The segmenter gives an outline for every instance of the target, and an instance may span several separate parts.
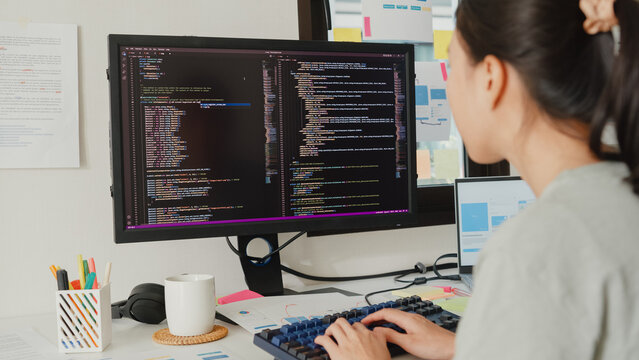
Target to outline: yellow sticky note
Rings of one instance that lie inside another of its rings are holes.
[[[333,28],[333,35],[334,41],[343,41],[358,42],[362,42],[362,36],[360,28]]]
[[[440,179],[447,179],[451,180],[456,178],[460,176],[459,160],[458,149],[435,149],[433,155],[435,178]]]
[[[429,149],[424,149],[422,150],[417,150],[417,158],[416,156],[417,167],[418,179],[431,179],[431,164],[430,153]]]
[[[434,30],[434,59],[448,59],[448,48],[453,36],[453,31]]]
[[[445,310],[451,312],[460,316],[462,316],[466,308],[468,303],[469,297],[462,297],[456,296],[458,297],[453,297],[441,300],[435,301],[435,304],[439,305]]]

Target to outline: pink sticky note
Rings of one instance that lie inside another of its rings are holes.
[[[371,30],[370,17],[364,17],[364,33],[365,37],[371,37]]]
[[[255,298],[260,298],[264,296],[250,290],[244,290],[242,291],[228,295],[218,299],[218,304],[221,305],[227,304],[239,301],[252,299]]]
[[[447,73],[446,64],[442,62],[441,64],[440,62],[443,79],[445,81],[447,81],[448,76]]]

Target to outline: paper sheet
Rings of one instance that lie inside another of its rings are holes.
[[[77,26],[68,24],[44,24],[0,22],[0,168],[58,168],[79,167],[78,76]]]
[[[208,344],[205,347],[199,346],[197,350],[190,347],[186,348],[167,347],[167,349],[141,352],[115,356],[113,359],[124,360],[212,360],[225,359],[227,360],[240,359],[239,357],[235,356],[223,347],[219,345]]]
[[[57,359],[64,359],[61,355],[57,354],[57,348],[51,344],[34,330],[31,328],[8,332],[0,332],[0,359],[5,360],[34,360]]]
[[[448,48],[453,36],[453,31],[447,30],[434,30],[434,58],[437,59],[448,60]]]
[[[333,37],[334,41],[343,41],[358,42],[362,42],[362,34],[360,28],[333,28]]]
[[[362,14],[364,22],[364,40],[402,41],[424,43],[433,43],[433,38],[432,11],[431,0],[362,0]]]
[[[417,142],[438,141],[446,141],[450,138],[451,118],[451,112],[447,96],[443,70],[440,62],[416,62],[415,65],[416,78],[415,82],[416,86],[416,104]]]
[[[367,306],[362,296],[349,297],[339,293],[330,293],[328,294],[299,295],[270,297],[249,300],[218,306],[217,311],[234,321],[248,331],[256,334],[264,329],[278,328],[284,325],[347,310],[357,307]]]

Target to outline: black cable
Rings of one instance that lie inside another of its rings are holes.
[[[334,277],[324,277],[306,274],[290,268],[284,265],[280,265],[282,271],[286,272],[295,276],[309,280],[328,282],[338,282],[347,281],[364,280],[392,276],[396,276],[395,281],[405,283],[413,283],[413,281],[399,280],[404,276],[414,273],[425,273],[429,271],[435,272],[438,276],[432,279],[437,279],[460,280],[440,275],[437,269],[449,269],[458,267],[456,263],[448,263],[437,266],[435,264],[441,259],[447,257],[453,257],[457,254],[451,253],[439,257],[433,266],[425,266],[419,261],[413,269],[408,269],[377,274],[356,276]],[[282,249],[301,236],[305,232],[300,232],[286,242],[275,250],[263,257],[257,257],[247,256],[248,259],[259,263],[265,261],[270,256],[282,250]],[[230,249],[238,256],[240,256],[239,252],[232,244],[229,237],[226,235],[226,242]]]
[[[323,277],[305,274],[287,267],[283,265],[280,266],[282,270],[288,273],[305,279],[317,281],[334,282],[362,280],[399,275],[405,276],[406,275],[417,272],[418,271],[414,269],[410,269],[390,272],[378,274],[357,276],[335,277]]]
[[[457,253],[448,253],[450,254],[445,254],[437,258],[433,265],[433,271],[438,279],[447,280],[460,281],[461,279],[462,278],[458,275],[441,275],[438,270],[437,262],[442,259],[447,258],[455,258],[458,256]],[[444,269],[443,265],[438,266],[440,269]],[[457,267],[456,263],[454,267]]]
[[[303,231],[298,233],[288,240],[283,244],[274,250],[262,257],[257,257],[247,256],[248,259],[256,262],[259,264],[266,262],[271,256],[279,252],[286,247],[291,243],[306,233]],[[227,244],[236,255],[240,256],[239,250],[232,245],[228,236],[225,236]]]
[[[372,305],[368,299],[373,295],[390,291],[402,290],[415,285],[420,285],[425,284],[429,281],[438,280],[454,280],[458,281],[461,280],[460,275],[441,275],[438,270],[438,266],[440,270],[441,269],[456,268],[458,264],[454,263],[450,263],[444,264],[437,266],[437,262],[442,259],[446,258],[450,258],[457,257],[457,253],[449,253],[441,256],[436,259],[432,267],[428,267],[425,269],[432,270],[436,276],[431,278],[421,277],[416,278],[411,281],[401,280],[402,277],[409,274],[409,273],[397,275],[394,279],[394,281],[402,283],[407,283],[408,285],[398,288],[388,289],[372,292],[365,295],[365,299],[368,305]]]

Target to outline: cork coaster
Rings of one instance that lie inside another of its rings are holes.
[[[156,343],[167,345],[189,345],[200,344],[215,341],[224,338],[228,334],[228,330],[225,326],[215,325],[212,331],[206,334],[194,336],[176,336],[171,334],[168,328],[161,329],[154,333],[152,337]]]

